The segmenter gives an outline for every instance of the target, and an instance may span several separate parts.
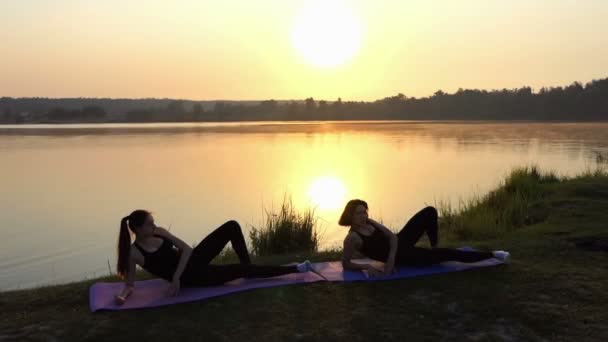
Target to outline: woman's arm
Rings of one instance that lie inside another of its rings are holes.
[[[362,242],[360,238],[355,234],[349,233],[344,241],[342,264],[344,270],[363,271],[368,271],[369,275],[373,277],[381,274],[381,271],[375,268],[370,264],[365,264],[353,263],[351,260],[353,255],[355,251],[359,249]]]
[[[367,264],[362,264],[350,262],[355,251],[357,250],[361,243],[360,238],[353,234],[349,233],[344,240],[342,261],[343,269],[348,270],[363,270],[367,269]]]
[[[136,269],[136,264],[135,257],[132,253],[129,259],[129,267],[126,280],[125,281],[125,285],[121,293],[116,296],[116,303],[120,305],[124,304],[127,298],[132,294],[134,286],[134,282]]]
[[[179,281],[192,252],[192,249],[189,245],[179,238],[175,236],[165,229],[161,227],[156,227],[156,231],[158,234],[171,240],[176,247],[180,250],[180,257],[178,265],[176,271],[174,272],[173,279],[174,282]]]
[[[393,272],[394,268],[395,260],[398,244],[398,239],[396,235],[389,229],[383,225],[379,223],[374,220],[368,218],[368,222],[373,225],[376,229],[380,229],[387,237],[389,240],[389,252],[385,266],[385,273],[389,274]]]

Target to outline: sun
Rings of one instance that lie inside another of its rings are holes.
[[[334,177],[318,177],[310,185],[308,194],[314,204],[318,206],[320,209],[331,210],[339,208],[343,203],[346,190],[341,180]]]
[[[293,46],[306,62],[323,67],[331,67],[340,65],[353,58],[360,48],[361,40],[361,28],[360,21],[348,7],[336,0],[311,2],[296,18],[292,35]]]

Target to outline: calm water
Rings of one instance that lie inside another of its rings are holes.
[[[438,200],[458,201],[494,187],[512,167],[532,164],[570,175],[595,166],[595,151],[608,151],[608,123],[506,123],[406,122],[273,123],[220,124],[125,124],[56,126],[50,125],[0,126],[0,227],[2,234],[0,253],[0,290],[63,282],[108,274],[108,261],[114,270],[116,242],[121,218],[137,207],[153,210],[158,225],[166,227],[192,245],[214,228],[230,219],[236,219],[247,229],[262,222],[264,208],[276,207],[287,192],[297,206],[316,205],[323,235],[322,246],[327,247],[340,243],[345,231],[336,224],[340,210],[349,198],[363,198],[369,202],[371,215],[394,227],[400,227],[417,210]]]

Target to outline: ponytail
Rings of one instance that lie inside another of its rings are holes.
[[[131,244],[131,236],[129,230],[128,224],[129,216],[127,216],[121,219],[120,228],[118,243],[117,273],[123,279],[127,276],[129,269],[130,250]]]
[[[137,233],[137,229],[143,225],[146,219],[151,214],[148,210],[139,209],[134,211],[129,215],[121,219],[117,253],[118,251],[117,266],[117,274],[124,279],[128,275],[129,269],[129,264],[131,244],[131,232]]]

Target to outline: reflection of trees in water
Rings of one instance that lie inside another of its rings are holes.
[[[42,126],[19,126],[15,128],[0,128],[0,136],[46,136],[55,138],[77,136],[118,135],[135,137],[145,135],[170,136],[175,139],[185,139],[194,135],[204,135],[208,138],[212,138],[214,134],[262,134],[264,139],[271,139],[274,143],[288,138],[290,134],[303,134],[308,140],[332,135],[339,137],[356,136],[367,137],[380,135],[401,151],[405,151],[421,143],[431,145],[436,152],[444,150],[454,150],[458,152],[527,153],[562,155],[571,160],[585,159],[592,163],[608,165],[608,123],[560,123],[526,122],[509,123],[493,122],[371,121],[334,121],[332,122],[306,122],[296,123],[274,122],[242,123],[209,123],[125,124],[77,125],[73,127],[57,126],[53,128]]]
[[[68,135],[159,134],[208,133],[227,133],[256,134],[260,133],[279,134],[291,133],[320,134],[330,133],[343,134],[353,133],[367,135],[382,135],[396,141],[412,137],[437,141],[444,140],[456,141],[458,145],[468,146],[478,144],[500,144],[505,143],[530,144],[531,140],[559,142],[579,142],[583,143],[594,140],[594,145],[608,146],[608,123],[568,123],[526,122],[504,123],[500,122],[426,121],[332,121],[328,122],[302,122],[298,123],[284,122],[226,123],[109,124],[73,125],[23,125],[8,127],[0,127],[0,135]]]

